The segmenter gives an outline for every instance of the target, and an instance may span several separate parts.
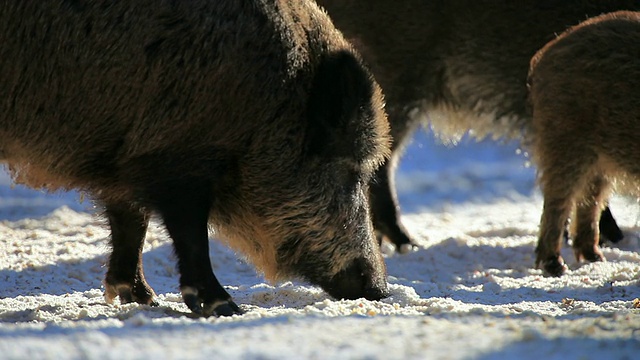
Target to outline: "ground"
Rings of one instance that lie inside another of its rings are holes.
[[[535,244],[542,202],[535,184],[535,173],[515,144],[500,144],[488,141],[477,144],[470,142],[454,148],[441,146],[429,136],[420,133],[405,155],[397,176],[404,223],[419,244],[417,251],[400,255],[385,247],[391,296],[381,301],[335,301],[318,288],[299,282],[269,284],[238,256],[212,238],[210,254],[215,273],[247,314],[226,318],[192,318],[177,291],[178,281],[170,241],[157,221],[152,224],[145,247],[144,263],[148,281],[158,294],[160,306],[105,304],[101,283],[109,250],[107,227],[88,201],[79,202],[76,194],[45,194],[11,186],[6,174],[0,181],[0,250],[4,255],[0,262],[0,358],[87,358],[91,359],[164,358],[244,358],[253,359],[318,358],[556,359],[636,358],[640,352],[640,267],[638,215],[640,209],[633,198],[615,197],[611,208],[627,236],[620,245],[604,248],[606,263],[576,263],[569,247],[562,249],[571,269],[563,278],[549,278],[533,268]]]

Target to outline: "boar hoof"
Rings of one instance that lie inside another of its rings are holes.
[[[213,316],[226,316],[239,315],[243,314],[242,310],[231,299],[225,300],[204,301],[198,294],[197,290],[191,287],[183,287],[182,290],[183,301],[192,312],[197,315],[206,317]]]
[[[545,274],[550,276],[559,277],[563,275],[568,268],[561,256],[553,256],[544,260],[538,259],[536,262],[536,268],[542,268]]]
[[[417,246],[411,243],[407,243],[409,244],[404,244],[400,245],[397,249],[398,253],[402,254],[406,254],[417,250],[418,248]]]
[[[601,251],[597,247],[593,247],[586,250],[580,249],[575,249],[575,255],[578,262],[583,260],[591,262],[606,261],[606,260]]]
[[[112,303],[116,296],[119,297],[121,304],[132,303],[136,303],[144,305],[157,306],[159,305],[155,298],[155,294],[151,288],[147,286],[132,287],[130,284],[111,284],[105,283],[105,301],[110,304]]]
[[[204,313],[210,313],[216,316],[226,316],[239,315],[243,314],[243,313],[239,306],[229,299],[228,301],[222,302],[218,302],[204,306],[209,310]]]
[[[398,238],[392,239],[385,235],[380,233],[379,232],[376,236],[379,246],[382,246],[385,240],[391,243],[395,247],[395,251],[400,254],[404,254],[412,252],[417,250],[418,246],[415,244],[406,236],[399,239]]]

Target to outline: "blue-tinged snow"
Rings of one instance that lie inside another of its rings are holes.
[[[424,207],[440,207],[446,204],[472,202],[490,202],[496,199],[518,199],[522,196],[529,197],[537,190],[535,183],[535,170],[529,163],[529,159],[517,142],[500,143],[490,140],[477,141],[466,136],[456,145],[444,145],[430,132],[418,131],[407,148],[398,169],[396,184],[401,202],[406,212],[418,211]]]

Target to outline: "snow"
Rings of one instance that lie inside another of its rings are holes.
[[[12,186],[5,173],[0,180],[0,276],[0,358],[34,359],[243,358],[247,359],[332,358],[385,359],[423,358],[446,359],[559,359],[636,358],[640,350],[640,299],[639,208],[634,198],[614,197],[611,209],[627,235],[623,243],[603,249],[607,263],[576,263],[569,247],[562,249],[571,269],[561,278],[548,278],[533,267],[535,242],[542,202],[535,184],[535,172],[514,144],[465,141],[457,147],[440,146],[431,136],[420,132],[406,153],[398,172],[397,182],[403,214],[403,222],[420,245],[416,251],[400,256],[385,245],[391,296],[380,301],[330,299],[321,289],[298,281],[270,285],[237,255],[212,239],[210,253],[214,271],[246,314],[229,318],[193,318],[181,300],[170,241],[156,220],[150,228],[145,246],[144,263],[147,279],[158,295],[159,307],[104,302],[101,285],[109,249],[107,227],[88,201],[80,202],[76,193],[48,194]]]

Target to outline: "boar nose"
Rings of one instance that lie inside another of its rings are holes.
[[[329,280],[326,284],[322,285],[323,289],[332,296],[338,299],[352,299],[365,298],[369,300],[378,300],[383,298],[389,296],[386,279],[386,270],[384,266],[379,266],[372,265],[361,259],[357,259],[352,264]]]

